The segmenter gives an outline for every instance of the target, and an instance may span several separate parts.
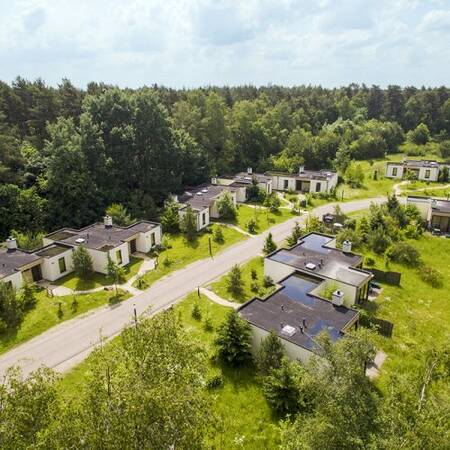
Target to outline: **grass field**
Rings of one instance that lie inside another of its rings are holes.
[[[209,246],[209,240],[211,237],[211,245],[213,255],[238,242],[247,238],[245,235],[229,227],[218,225],[213,225],[222,227],[224,242],[221,244],[214,242],[210,233],[206,232],[199,233],[197,239],[193,242],[188,242],[181,233],[176,235],[164,234],[171,247],[159,253],[157,268],[143,275],[140,287],[138,281],[134,282],[134,286],[144,289],[162,277],[176,270],[180,269],[197,260],[210,257]]]
[[[52,327],[62,322],[73,318],[88,311],[112,302],[116,303],[130,297],[129,293],[121,292],[118,300],[112,292],[101,291],[90,294],[75,295],[48,298],[45,290],[41,289],[36,294],[37,303],[34,308],[26,312],[24,319],[19,327],[4,334],[0,335],[0,354],[17,345],[27,341],[37,336]],[[76,298],[76,304],[74,304],[74,298]]]
[[[264,257],[255,257],[247,263],[241,266],[242,273],[242,277],[244,284],[244,288],[242,294],[238,296],[235,296],[228,291],[228,274],[224,275],[217,281],[211,283],[208,287],[218,295],[225,299],[242,303],[256,296],[264,296],[274,288],[267,289],[262,286],[262,282],[264,275]],[[257,282],[260,287],[257,292],[251,291],[251,284],[253,280],[251,278],[251,271],[253,268],[257,274]]]
[[[211,434],[206,443],[206,448],[229,449],[237,449],[241,448],[252,449],[277,448],[278,438],[277,430],[274,426],[277,420],[272,414],[262,393],[253,368],[237,369],[231,369],[209,362],[209,367],[213,372],[222,371],[224,382],[222,387],[208,391],[211,397],[212,407],[211,414],[216,417],[221,429],[219,433]],[[215,330],[223,321],[229,308],[214,303],[203,296],[198,300],[197,293],[192,293],[175,307],[183,324],[194,339],[198,341],[206,349],[208,356],[215,352],[214,343],[216,331],[204,331],[204,319],[206,315],[210,316]],[[65,375],[59,383],[59,390],[67,400],[76,397],[82,389],[85,377],[89,373],[92,357],[90,357],[73,370]],[[192,307],[195,301],[199,301],[202,314],[202,320],[198,321],[192,318]]]
[[[407,241],[418,249],[426,266],[434,267],[442,273],[444,280],[443,288],[434,288],[420,279],[418,269],[410,268],[390,262],[389,270],[398,271],[402,273],[401,286],[397,287],[384,284],[382,292],[375,304],[371,305],[375,310],[376,317],[388,320],[394,323],[393,337],[390,339],[379,337],[379,344],[389,356],[383,366],[379,382],[381,386],[386,378],[383,374],[399,372],[417,372],[419,362],[423,362],[425,350],[437,347],[450,345],[450,306],[449,302],[450,276],[450,239],[434,237],[427,233],[419,240]],[[383,259],[374,255],[370,254],[376,261],[376,267],[386,271]]]
[[[83,291],[93,289],[98,287],[110,285],[111,282],[105,275],[95,272],[89,280],[83,280],[81,279],[73,273],[71,273],[54,282],[55,285],[63,286],[78,291]],[[128,265],[124,267],[125,281],[136,275],[140,267],[144,260],[141,258],[131,257]]]
[[[289,209],[281,208],[276,213],[272,213],[263,207],[253,207],[241,204],[238,208],[237,218],[229,222],[248,232],[247,225],[252,218],[257,222],[256,235],[279,223],[281,223],[295,216]]]

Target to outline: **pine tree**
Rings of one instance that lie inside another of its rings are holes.
[[[277,246],[273,240],[273,237],[270,231],[265,240],[265,243],[263,248],[263,252],[267,255],[273,252],[277,249]]]
[[[197,227],[197,219],[190,205],[188,205],[184,213],[181,218],[180,223],[180,229],[185,235],[188,241],[192,241],[196,237]]]
[[[115,286],[116,297],[118,294],[118,289],[117,285],[124,280],[124,272],[123,268],[119,267],[117,263],[113,261],[109,254],[108,255],[108,260],[106,268],[107,274],[107,276]]]
[[[179,205],[173,198],[165,202],[164,211],[160,218],[163,230],[165,232],[175,233],[175,232],[179,231],[180,220],[179,219]]]
[[[227,288],[230,293],[235,297],[239,297],[242,295],[243,291],[244,284],[242,278],[242,273],[240,268],[237,264],[232,267],[228,276],[227,283]]]
[[[304,231],[297,221],[292,230],[290,235],[287,237],[286,241],[289,246],[293,246],[297,244],[298,240],[304,233]]]
[[[215,342],[218,347],[218,353],[220,358],[226,363],[235,367],[243,365],[251,360],[251,334],[250,327],[247,322],[243,321],[235,310],[231,310],[228,314],[224,323],[219,327],[218,336]]]
[[[74,251],[72,255],[74,271],[77,276],[84,280],[90,278],[94,272],[93,267],[93,263],[92,258],[84,246],[78,246]]]
[[[263,375],[267,375],[272,369],[276,369],[280,368],[282,359],[284,354],[284,348],[279,337],[275,333],[274,331],[270,331],[270,333],[261,341],[261,345],[255,358],[255,362],[259,372]]]

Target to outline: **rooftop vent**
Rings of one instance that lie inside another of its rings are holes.
[[[201,192],[203,193],[207,193],[208,191],[207,187],[206,189],[205,187],[204,190],[203,188]]]
[[[350,241],[346,240],[342,243],[342,248],[343,252],[348,253],[350,253],[352,250],[352,243]]]
[[[299,166],[299,174],[301,174],[305,172],[305,170],[304,166]]]
[[[431,204],[432,208],[438,207],[437,206],[437,201],[436,199],[432,199],[431,202]]]
[[[217,185],[217,179],[216,177],[212,177],[211,180],[211,184],[216,185]]]
[[[76,244],[81,244],[85,242],[85,239],[83,238],[77,238],[75,241]]]
[[[196,193],[196,195],[201,196],[202,194],[202,192],[200,191]]]
[[[247,173],[250,174],[252,174],[252,168],[250,167],[247,168]]]
[[[312,263],[307,263],[305,267],[310,270],[314,270],[316,268],[316,264]]]
[[[332,301],[333,305],[338,306],[342,306],[344,302],[344,294],[342,291],[338,290],[337,290],[332,293]]]
[[[10,236],[6,241],[8,251],[13,251],[17,249],[17,243],[16,239]]]
[[[282,328],[281,333],[282,335],[290,337],[294,335],[296,331],[295,327],[288,325],[286,325]]]
[[[184,194],[189,197],[192,197],[194,195],[190,192],[186,191],[185,192]]]
[[[108,215],[107,214],[104,218],[104,223],[105,227],[109,228],[112,227],[112,217]]]

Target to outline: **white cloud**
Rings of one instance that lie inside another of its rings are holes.
[[[130,0],[126,2],[119,0],[20,0],[16,2],[0,0],[0,79],[8,81],[19,75],[32,79],[40,76],[53,85],[66,76],[81,86],[92,80],[134,87],[155,82],[176,87],[214,84],[269,83],[342,85],[353,81],[386,85],[390,83],[438,85],[446,83],[450,65],[450,51],[447,44],[450,27],[450,8],[447,1],[440,0],[391,2],[387,0],[245,0]]]

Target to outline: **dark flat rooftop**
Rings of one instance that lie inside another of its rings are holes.
[[[306,170],[300,173],[292,173],[284,172],[270,171],[266,173],[269,175],[283,176],[288,177],[306,181],[315,179],[328,180],[337,173],[330,170],[321,169],[320,171]]]
[[[267,331],[275,331],[280,337],[309,350],[313,351],[317,349],[314,339],[320,332],[327,332],[334,342],[343,335],[343,330],[357,320],[359,313],[355,310],[342,306],[336,306],[330,301],[309,294],[322,281],[315,278],[298,274],[294,274],[281,281],[282,288],[264,300],[256,298],[239,308],[240,315],[252,324]],[[287,325],[295,328],[295,333],[291,335],[283,334],[282,329]],[[304,319],[307,323],[303,334],[300,329]]]
[[[194,209],[198,210],[202,210],[211,206],[212,202],[215,200],[225,191],[235,192],[237,188],[232,186],[216,185],[206,183],[193,188],[187,189],[184,193],[178,196],[179,202],[189,205]]]
[[[246,184],[250,184],[252,183],[252,179],[255,178],[256,179],[258,183],[264,183],[270,181],[271,181],[271,177],[265,174],[255,173],[249,174],[246,172],[240,172],[233,177],[235,181],[236,182]]]
[[[450,213],[450,200],[435,199],[431,199],[431,203],[432,211],[435,212]]]
[[[412,168],[429,167],[427,168],[439,167],[440,162],[433,160],[403,160],[405,161],[392,162],[392,161],[387,163],[387,165],[401,165],[399,166],[405,165],[408,167]]]
[[[269,259],[289,265],[297,269],[355,286],[360,286],[364,282],[370,280],[371,274],[363,270],[354,268],[362,262],[362,256],[351,253],[346,253],[339,249],[334,248],[330,245],[335,237],[316,233],[311,233],[302,237],[297,244],[288,249],[280,249],[268,256]],[[306,264],[313,264],[315,268],[308,268]]]
[[[16,272],[17,272],[19,268],[26,265],[40,260],[40,257],[35,254],[26,252],[19,249],[12,250],[12,251],[5,248],[0,248],[0,277],[2,278],[11,275]]]
[[[127,227],[112,226],[108,227],[101,223],[97,223],[79,230],[71,229],[62,229],[45,237],[70,245],[78,245],[77,239],[84,239],[83,245],[89,248],[104,251],[105,246],[112,248],[116,247],[128,239],[140,232],[146,232],[157,227],[160,224],[146,221],[141,221]]]
[[[58,244],[51,244],[35,252],[38,256],[45,258],[56,256],[72,248],[73,247],[69,246]]]

